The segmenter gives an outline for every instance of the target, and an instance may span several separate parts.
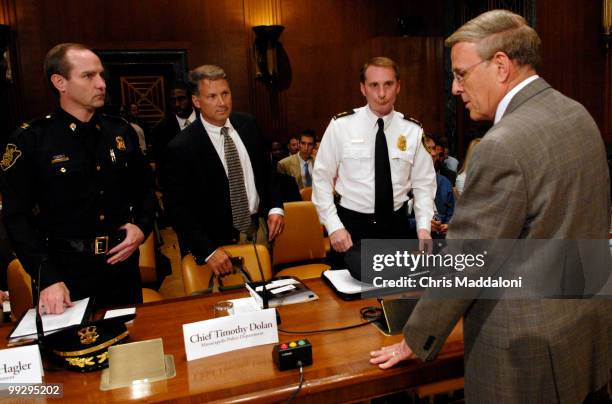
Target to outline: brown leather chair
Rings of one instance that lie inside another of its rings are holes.
[[[147,238],[144,243],[139,246],[140,255],[139,258],[139,265],[142,283],[147,284],[151,283],[153,284],[157,282],[157,268],[155,252],[155,242],[154,233],[152,232]],[[159,292],[154,289],[148,288],[142,288],[143,299],[143,303],[153,302],[163,300],[163,296]]]
[[[182,265],[181,263],[183,277],[184,287],[186,295],[199,294],[203,292],[212,292],[213,285],[211,283],[211,279],[212,271],[207,264],[201,265],[197,265],[191,253],[182,258]],[[242,244],[240,245],[228,245],[221,247],[231,256],[236,257],[241,256],[244,260],[244,269],[253,281],[260,281],[261,279],[256,255],[252,244]],[[270,256],[266,247],[258,244],[256,246],[265,280],[271,279],[272,275]],[[231,274],[222,278],[223,286],[225,287],[238,286],[244,284],[244,278],[239,274]]]
[[[31,282],[31,277],[25,270],[18,259],[14,259],[8,266],[7,276],[7,280],[10,298],[11,308],[11,318],[15,321],[19,319],[30,308],[34,307]],[[143,288],[142,290],[144,303],[162,300],[163,298],[161,294],[153,289]]]
[[[275,267],[281,265],[312,260],[320,261],[326,257],[326,251],[322,228],[314,204],[309,201],[288,202],[284,204],[285,217],[284,215],[285,224],[283,232],[275,239],[273,251],[273,263]],[[280,276],[295,276],[300,279],[319,278],[322,272],[330,268],[329,265],[319,262],[315,262],[306,264],[288,267],[281,270],[276,274]]]
[[[29,309],[33,307],[32,289],[30,276],[24,269],[18,259],[14,259],[9,263],[7,275],[7,279],[10,298],[11,310],[11,317],[14,321],[20,319],[23,314]]]
[[[146,303],[159,301],[163,300],[163,296],[157,291],[153,289],[147,288],[142,288],[143,299],[143,303]]]
[[[312,195],[312,187],[305,187],[300,190],[300,194],[302,198],[303,201],[311,201]]]
[[[300,194],[302,198],[303,201],[311,201],[312,199],[312,187],[306,187],[300,190]],[[324,244],[326,255],[330,252],[331,248],[329,237],[324,237]],[[321,226],[323,232],[324,229],[323,226]]]
[[[155,241],[153,232],[147,237],[144,243],[139,246],[140,253],[139,262],[139,266],[141,275],[141,279],[143,283],[154,283],[157,281],[157,277],[155,255]]]
[[[331,250],[331,242],[329,237],[324,237],[324,245],[326,254],[329,254]]]

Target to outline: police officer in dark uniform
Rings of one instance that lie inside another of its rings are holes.
[[[35,283],[40,269],[40,311],[48,313],[62,313],[72,300],[93,297],[96,308],[142,302],[142,295],[138,262],[138,248],[152,228],[154,215],[154,191],[152,177],[138,144],[137,136],[126,121],[96,112],[104,103],[106,88],[101,61],[91,50],[81,44],[59,44],[49,51],[45,59],[45,71],[54,91],[59,97],[60,108],[55,113],[21,126],[10,138],[0,165],[2,172],[1,191],[4,198],[4,221],[18,257]]]

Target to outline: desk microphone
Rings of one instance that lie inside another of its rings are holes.
[[[263,309],[269,309],[269,292],[267,288],[267,282],[265,279],[259,255],[257,250],[256,241],[257,232],[258,228],[257,223],[253,223],[249,229],[252,239],[252,244],[255,254],[257,260],[258,268],[260,273],[262,284],[262,293]],[[281,324],[281,320],[280,315],[277,309],[275,309],[277,324]]]
[[[267,287],[267,282],[265,279],[263,271],[257,249],[256,244],[256,240],[258,227],[256,223],[252,223],[251,227],[249,228],[249,232],[251,235],[252,240],[252,244],[255,254],[261,279],[262,285],[262,289],[263,309],[267,309],[269,305],[269,297]]]

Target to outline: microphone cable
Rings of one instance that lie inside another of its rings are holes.
[[[263,270],[258,252],[256,243],[257,239],[257,235],[258,227],[253,226],[250,230],[251,235],[252,239],[252,244],[257,262],[258,267],[261,278],[262,286],[262,292],[263,308],[266,309],[268,308],[269,300],[269,296],[267,288],[267,282],[264,276]]]
[[[340,327],[315,330],[292,330],[278,329],[278,331],[288,334],[314,334],[326,332],[330,332],[339,331],[361,327],[372,323],[379,320],[383,315],[382,308],[374,306],[368,306],[360,309],[360,314],[362,319],[366,321],[361,323]]]
[[[297,364],[299,368],[300,375],[299,384],[295,391],[292,394],[285,403],[286,404],[290,403],[297,395],[301,390],[303,385],[304,380],[304,376],[303,365],[301,361],[297,361],[296,365]]]
[[[383,315],[382,308],[374,306],[360,308],[360,315],[365,321],[365,322],[348,326],[335,328],[316,330],[303,330],[299,331],[278,329],[278,331],[289,334],[309,334],[345,330],[360,327],[371,323],[380,319]],[[296,389],[292,394],[285,402],[285,404],[291,403],[301,390],[304,382],[304,373],[302,361],[298,361],[297,364],[299,368],[300,376],[299,383]]]

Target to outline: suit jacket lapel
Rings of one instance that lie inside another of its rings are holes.
[[[170,121],[169,123],[171,127],[172,133],[177,134],[184,128],[181,128],[175,115],[173,113],[171,117],[170,116]]]
[[[211,175],[212,178],[218,178],[220,182],[221,180],[228,184],[227,176],[221,160],[200,119],[198,119],[192,123],[195,136],[194,135],[195,140],[194,144],[197,145],[193,150],[202,150],[205,156],[200,156],[204,161],[208,161],[210,165],[209,167],[214,170],[214,176]]]
[[[538,78],[519,91],[512,99],[509,104],[502,118],[511,113],[517,108],[521,105],[541,92],[551,87],[544,79]]]
[[[301,190],[304,186],[302,179],[301,172],[301,161],[299,158],[299,153],[297,153],[292,156],[293,158],[292,171],[293,169],[293,175],[296,179],[298,184],[298,186]]]

